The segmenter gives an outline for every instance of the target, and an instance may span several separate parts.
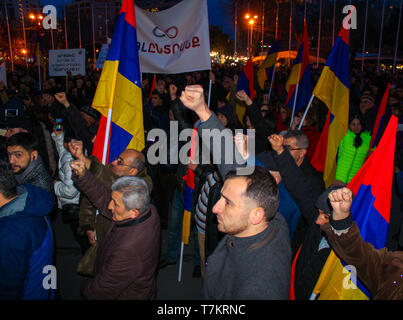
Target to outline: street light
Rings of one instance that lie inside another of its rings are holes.
[[[250,26],[250,37],[248,32],[248,54],[249,56],[252,55],[253,48],[252,45],[252,31],[253,25],[258,18],[258,15],[254,15],[253,18],[249,13],[245,15],[245,19],[248,19],[248,23]]]

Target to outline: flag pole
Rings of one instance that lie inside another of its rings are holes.
[[[208,107],[210,108],[211,93],[212,82],[211,78],[209,81],[209,85],[208,100]]]
[[[66,19],[66,5],[64,5],[64,21],[65,37],[65,41],[66,49],[68,49],[68,41],[67,34]]]
[[[178,282],[181,282],[182,270],[183,255],[184,247],[184,243],[182,240],[181,245],[180,258],[179,265]]]
[[[11,65],[11,69],[13,73],[14,71],[14,59],[12,51],[12,46],[10,30],[9,19],[8,15],[8,11],[6,1],[4,4],[5,8],[6,18],[7,27],[9,43],[10,57]]]
[[[272,90],[272,88],[274,80],[275,75],[276,65],[277,62],[276,62],[273,67],[273,70],[271,82],[269,92],[268,101],[270,101]]]
[[[293,119],[295,114],[295,110],[297,98],[299,85],[299,81],[296,86],[295,93],[295,95],[293,105],[292,114],[290,124],[290,129],[291,129],[293,121]]]
[[[335,23],[336,7],[336,1],[334,1],[333,10],[332,28],[332,47],[334,44],[335,28]]]
[[[94,71],[96,68],[96,62],[95,39],[95,34],[94,27],[95,29],[94,23],[95,25],[94,18],[94,7],[93,3],[91,3],[91,7],[92,25],[92,36],[93,54],[93,65]]]
[[[234,27],[235,31],[234,48],[234,56],[238,55],[237,54],[237,23],[238,25],[237,18],[237,2],[235,2],[235,25]]]
[[[399,14],[397,34],[396,38],[395,53],[394,57],[393,72],[397,71],[396,70],[397,55],[399,43],[400,27],[402,11],[403,0],[401,0],[400,6],[400,10]]]
[[[293,12],[292,7],[293,9],[292,4],[293,6],[292,0],[290,0],[290,8],[289,25],[289,40],[288,57],[288,66],[292,65],[291,64],[291,58],[290,53],[291,49],[291,45],[292,27]]]
[[[263,52],[264,36],[264,16],[265,4],[263,0],[262,5],[262,26],[261,33],[262,31],[261,38],[262,38],[261,43],[261,56],[263,56]]]
[[[379,45],[378,53],[377,66],[377,71],[379,71],[380,63],[381,48],[382,44],[383,30],[384,22],[384,18],[385,4],[386,0],[384,0],[383,3],[382,15],[381,26],[380,36]]]
[[[307,6],[307,1],[305,0],[304,3],[304,21],[306,21]]]
[[[276,25],[275,38],[277,38],[278,32],[278,20],[279,14],[278,16],[279,7],[279,3],[280,2],[276,1]]]
[[[366,0],[366,11],[365,20],[364,31],[363,48],[363,54],[361,64],[361,72],[365,71],[364,70],[364,64],[366,48],[366,37],[367,27],[368,9],[368,0]],[[362,78],[363,80],[363,77]]]
[[[110,98],[108,108],[108,112],[107,123],[104,142],[103,153],[102,160],[102,164],[106,164],[108,148],[109,144],[109,140],[111,124],[112,114],[112,107],[115,95],[116,84],[116,80],[118,69],[118,63],[115,62],[114,67],[112,85]]]
[[[38,75],[39,91],[42,91],[41,80],[41,75],[40,60],[40,56],[39,49],[37,53],[38,69]]]
[[[79,46],[80,50],[82,48],[81,37],[81,27],[80,10],[80,4],[79,2],[77,6],[78,14],[78,30],[79,42]]]
[[[310,99],[307,107],[304,113],[302,118],[301,119],[300,123],[298,127],[298,130],[301,130],[302,124],[303,123],[306,116],[311,105],[314,98],[314,97],[313,93]]]
[[[318,33],[318,38],[317,51],[316,68],[318,68],[319,64],[320,45],[321,29],[322,10],[322,0],[320,0],[320,11],[319,16]]]

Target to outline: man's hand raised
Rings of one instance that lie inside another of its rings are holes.
[[[333,220],[340,220],[344,219],[348,217],[350,213],[350,209],[352,204],[353,198],[353,194],[351,190],[345,187],[343,188],[337,189],[329,193],[328,197],[331,205],[333,208]]]
[[[185,87],[185,90],[183,90],[180,99],[185,106],[189,109],[195,112],[199,117],[202,122],[203,122],[209,119],[212,113],[205,102],[203,88],[199,85],[190,85]]]
[[[60,93],[56,93],[54,96],[57,101],[65,107],[68,108],[70,105],[67,99],[66,94],[65,92],[58,92]]]
[[[284,151],[284,147],[283,145],[284,141],[284,137],[280,135],[276,134],[273,134],[269,136],[268,139],[274,151],[279,155]]]
[[[84,161],[80,160],[75,160],[70,162],[70,165],[74,173],[77,177],[82,178],[84,175],[86,170],[85,167]]]
[[[86,168],[88,171],[91,165],[91,159],[85,156],[84,152],[83,143],[81,140],[77,140],[73,139],[68,144],[68,149],[73,156],[75,158],[84,162]]]
[[[240,100],[240,101],[244,101],[248,106],[252,105],[252,101],[244,90],[243,90],[236,92],[236,98]]]

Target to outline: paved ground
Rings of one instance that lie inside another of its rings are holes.
[[[81,256],[81,252],[79,247],[72,235],[71,230],[68,225],[64,224],[59,216],[54,219],[52,224],[55,232],[56,251],[55,262],[57,272],[59,293],[62,300],[81,300],[80,291],[80,285],[82,277],[76,273],[76,268]],[[178,282],[179,261],[176,265],[169,266],[159,271],[157,281],[158,290],[157,295],[157,300],[195,300],[199,299],[201,290],[201,278],[192,278],[193,266],[193,242],[184,248],[184,257],[181,282]],[[167,230],[162,230],[162,235],[161,252],[164,253],[167,245]]]

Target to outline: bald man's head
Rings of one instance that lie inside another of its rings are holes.
[[[144,154],[136,150],[132,149],[127,149],[121,153],[119,157],[111,163],[112,165],[112,172],[119,176],[136,176],[144,170],[145,166],[145,162],[146,160]]]

